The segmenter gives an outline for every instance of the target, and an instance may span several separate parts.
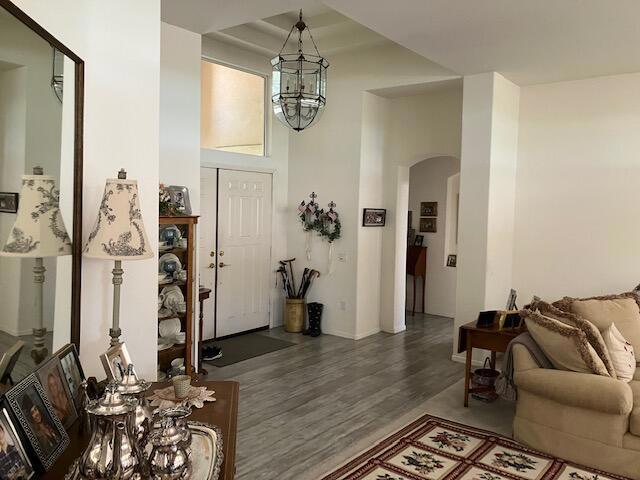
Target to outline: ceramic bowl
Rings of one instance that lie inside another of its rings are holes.
[[[184,365],[184,358],[176,358],[171,361],[171,366],[178,369]]]
[[[175,335],[175,339],[176,343],[180,344],[184,344],[186,340],[186,333],[184,332],[180,332]]]
[[[175,262],[175,268],[171,271],[178,271],[182,270],[182,265],[178,257],[174,254],[170,253],[166,253],[161,256],[158,261],[158,272],[161,273],[166,274],[167,272],[165,265],[170,262]]]

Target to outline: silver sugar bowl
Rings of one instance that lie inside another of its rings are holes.
[[[98,400],[89,403],[86,410],[90,416],[92,436],[86,449],[80,458],[78,467],[80,478],[91,480],[114,478],[125,480],[140,478],[136,471],[139,464],[134,414],[137,404],[137,399],[130,397],[125,397],[119,392],[116,384],[112,383],[106,386],[104,395]]]
[[[183,435],[181,442],[181,445],[185,447],[190,457],[191,453],[191,446],[192,434],[189,428],[187,418],[191,413],[191,408],[183,405],[178,405],[178,406],[167,408],[160,411],[157,414],[160,419],[167,418],[172,418],[176,427]]]
[[[135,410],[135,429],[138,442],[142,445],[146,442],[146,438],[150,432],[153,422],[153,411],[145,395],[151,384],[142,379],[139,379],[135,371],[133,364],[129,364],[126,373],[118,384],[117,389],[119,393],[127,397],[132,397],[136,399],[137,403]]]
[[[151,445],[151,451],[148,460],[151,474],[150,478],[154,480],[186,480],[191,478],[191,470],[190,447],[184,443],[185,437],[184,429],[176,426],[176,417],[165,415],[160,419],[160,428],[154,430],[149,437],[149,442]]]

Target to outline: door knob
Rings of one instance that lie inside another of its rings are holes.
[[[219,265],[220,268],[223,268],[231,265],[228,264],[225,264],[224,262],[220,262]]]
[[[224,251],[221,250],[219,253],[219,256],[224,256]]]
[[[210,263],[208,267],[208,268],[213,269],[215,268],[215,263]]]

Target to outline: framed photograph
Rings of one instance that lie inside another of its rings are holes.
[[[109,380],[114,380],[120,382],[126,373],[128,366],[132,361],[125,344],[123,343],[112,347],[100,356],[105,372]]]
[[[457,255],[453,254],[449,254],[447,258],[447,263],[445,264],[449,267],[456,267],[457,265]]]
[[[386,216],[386,209],[382,209],[364,208],[363,211],[363,215],[362,226],[367,227],[380,227],[385,226]]]
[[[17,213],[19,201],[19,193],[0,192],[0,212],[5,213]]]
[[[69,442],[69,438],[63,425],[57,417],[49,400],[35,373],[32,373],[5,394],[9,408],[19,423],[22,430],[44,470],[48,470],[67,447]]]
[[[65,428],[69,428],[77,418],[77,414],[73,397],[70,390],[60,361],[58,357],[53,356],[35,372],[48,397],[52,406],[54,412]]]
[[[437,217],[438,213],[438,202],[421,202],[420,207],[420,217]]]
[[[516,290],[512,289],[510,289],[510,291],[507,302],[506,306],[506,310],[508,311],[512,311],[517,309],[516,304],[517,294]]]
[[[192,211],[190,201],[188,188],[184,186],[178,186],[172,185],[167,187],[169,194],[171,202],[175,205],[176,209],[183,215],[191,215]]]
[[[24,447],[7,408],[0,405],[0,479],[17,480],[34,478],[35,473],[34,468]]]
[[[420,232],[433,233],[437,232],[437,218],[420,218]]]
[[[423,235],[417,235],[415,236],[414,245],[417,246],[421,246],[423,245],[424,237]]]
[[[81,383],[86,379],[79,358],[75,344],[68,344],[61,348],[55,355],[60,361],[67,383],[75,404],[76,410],[80,408],[81,404],[82,392]]]

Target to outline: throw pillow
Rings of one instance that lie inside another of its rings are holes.
[[[532,303],[530,309],[539,311],[543,315],[577,328],[584,332],[589,343],[594,349],[598,356],[602,361],[610,376],[617,378],[616,370],[614,366],[609,352],[601,334],[597,327],[589,321],[573,313],[563,311],[541,300]]]
[[[614,323],[623,336],[634,348],[636,362],[640,362],[640,307],[638,303],[638,297],[632,292],[616,295],[611,295],[578,299],[566,297],[560,302],[554,305],[563,310],[568,311],[590,321],[598,328],[601,333]]]
[[[633,379],[636,368],[636,363],[633,346],[626,340],[616,327],[615,322],[602,333],[604,341],[606,344],[614,366],[618,379],[628,382]]]
[[[552,363],[557,369],[608,376],[610,376],[604,364],[588,341],[584,332],[577,328],[530,310],[524,310],[520,312],[524,318],[529,332]]]

